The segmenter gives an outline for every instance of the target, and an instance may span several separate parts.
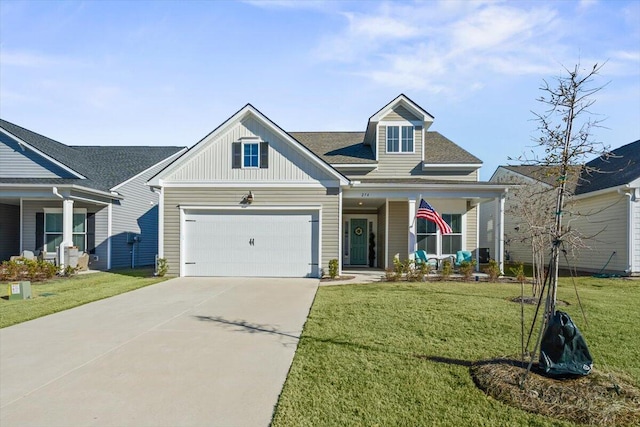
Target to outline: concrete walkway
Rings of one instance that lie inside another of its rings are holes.
[[[0,426],[119,426],[268,426],[295,352],[298,340],[318,286],[318,280],[302,279],[179,278],[0,330]]]

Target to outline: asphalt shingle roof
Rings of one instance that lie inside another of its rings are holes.
[[[586,163],[585,167],[573,166],[573,171],[569,173],[569,180],[567,189],[575,194],[584,194],[629,183],[640,177],[640,140],[618,148],[605,155]],[[552,186],[557,186],[559,175],[559,166],[525,165],[517,165],[515,166],[500,166],[503,168],[537,180]]]
[[[363,144],[365,132],[290,132],[289,134],[298,141],[329,164],[357,164],[376,163],[374,154],[370,146]]]
[[[331,164],[353,164],[376,163],[373,151],[369,145],[363,144],[365,132],[289,132],[290,135],[324,160]],[[425,132],[425,162],[431,164],[481,164],[482,161],[437,132]]]
[[[99,190],[106,191],[125,181],[183,149],[184,147],[126,146],[68,146],[4,120],[0,119],[0,127],[36,149],[82,175],[88,179],[21,179],[17,181],[11,178],[1,178],[0,182],[9,183],[40,183],[75,184]]]
[[[640,139],[611,151],[610,156],[603,157],[599,157],[587,163],[586,171],[582,173],[580,184],[576,190],[576,194],[582,194],[626,184],[640,177]],[[595,172],[587,172],[592,169]]]

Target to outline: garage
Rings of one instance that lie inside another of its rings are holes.
[[[182,276],[229,276],[252,277],[318,277],[320,253],[319,244],[320,214],[319,210],[300,210],[296,209],[278,210],[233,209],[229,210],[217,209],[183,209],[181,246]]]

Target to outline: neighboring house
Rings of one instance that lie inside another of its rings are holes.
[[[561,267],[573,267],[585,272],[600,272],[625,275],[640,275],[640,140],[613,150],[608,158],[598,158],[587,163],[585,170],[595,170],[600,172],[581,173],[579,179],[569,185],[569,191],[574,194],[563,215],[563,224],[581,233],[585,247],[576,249],[574,256],[568,251],[569,266],[561,255]],[[557,175],[550,167],[524,166],[499,166],[489,182],[531,184],[548,190],[555,186]],[[510,213],[514,200],[507,196],[504,233],[509,259],[531,264],[531,246],[518,216]],[[496,205],[492,201],[481,205],[481,236],[489,242],[493,232],[492,224]],[[545,255],[547,262],[550,249]]]
[[[159,252],[168,262],[170,274],[185,276],[268,276],[317,277],[328,270],[329,260],[338,259],[340,270],[345,266],[392,267],[394,258],[411,259],[416,249],[425,249],[429,255],[442,258],[459,250],[478,251],[478,204],[488,200],[503,200],[507,186],[478,181],[481,161],[437,132],[427,131],[434,119],[431,115],[404,95],[400,95],[369,118],[365,132],[286,132],[250,104],[241,109],[149,181],[149,185],[160,190]],[[421,198],[425,199],[451,224],[454,234],[442,236],[434,224],[414,217]],[[501,239],[497,238],[490,247],[493,253],[502,254]]]
[[[100,270],[153,264],[157,253],[157,213],[158,196],[144,183],[187,149],[182,147],[68,146],[6,121],[0,119],[0,261],[27,250],[42,254],[47,258],[58,256],[58,246],[77,246],[78,251],[90,253],[90,268]]]

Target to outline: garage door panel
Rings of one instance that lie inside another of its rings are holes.
[[[252,276],[275,277],[301,277],[318,275],[318,212],[259,212],[198,211],[185,213],[184,229],[183,258],[185,262],[185,276]]]

